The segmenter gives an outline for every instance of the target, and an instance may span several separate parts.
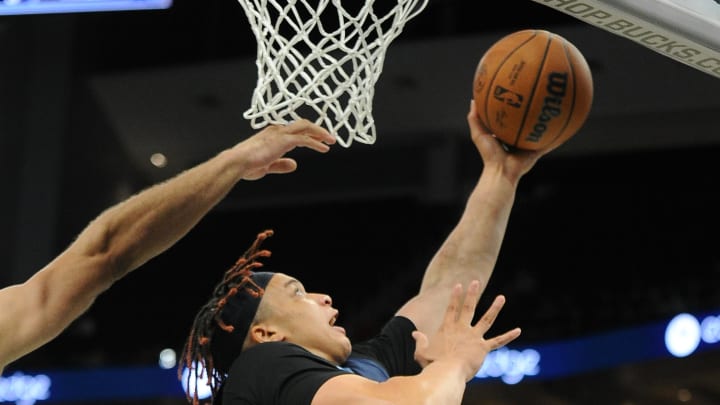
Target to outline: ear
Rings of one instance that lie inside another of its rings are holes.
[[[280,332],[277,328],[272,325],[265,323],[258,323],[260,324],[253,325],[250,329],[249,335],[250,339],[253,343],[263,343],[277,341],[281,341],[285,340],[284,334]]]

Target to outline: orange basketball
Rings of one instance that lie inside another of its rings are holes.
[[[593,84],[591,71],[582,53],[571,43],[559,35],[543,30],[529,29],[515,32],[502,38],[490,47],[480,60],[475,73],[473,87],[473,96],[479,118],[492,133],[509,146],[527,150],[540,150],[562,144],[577,133],[588,117],[593,99]]]

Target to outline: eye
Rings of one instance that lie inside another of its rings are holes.
[[[305,296],[305,291],[299,287],[298,286],[295,290],[295,295],[300,296]]]

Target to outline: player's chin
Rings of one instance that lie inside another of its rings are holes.
[[[328,338],[331,340],[325,340],[325,351],[327,355],[329,355],[332,360],[338,364],[343,364],[347,359],[350,355],[352,351],[352,346],[350,340],[346,336],[341,337],[336,334]]]
[[[342,347],[342,351],[347,352],[348,357],[352,349],[352,345],[350,340],[347,336],[343,335],[341,336],[337,335],[335,338],[337,343],[339,347]]]
[[[343,362],[348,359],[352,351],[352,346],[350,341],[349,338],[346,338],[344,344],[344,349],[342,357],[343,357]]]

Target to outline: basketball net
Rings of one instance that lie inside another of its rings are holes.
[[[243,115],[255,129],[261,128],[269,124],[284,124],[302,118],[310,120],[334,133],[340,146],[349,147],[353,141],[370,144],[376,141],[376,132],[372,109],[375,85],[381,73],[388,45],[403,31],[405,23],[420,13],[427,6],[428,0],[410,0],[384,1],[379,3],[391,3],[388,10],[376,10],[375,0],[345,0],[346,5],[340,0],[238,0],[245,11],[258,44],[256,61],[258,76],[250,107]],[[350,2],[360,9],[350,11]]]

